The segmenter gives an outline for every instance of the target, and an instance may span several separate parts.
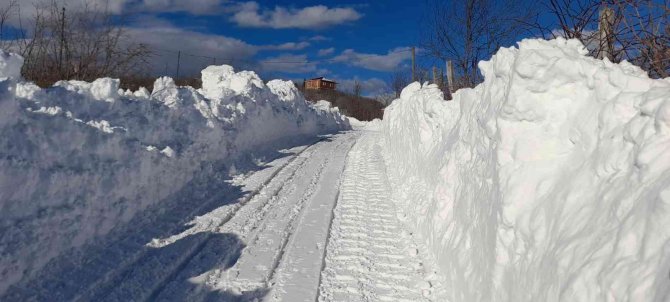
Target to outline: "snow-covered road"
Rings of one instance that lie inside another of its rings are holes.
[[[429,301],[432,294],[432,285],[427,275],[417,249],[413,244],[408,232],[401,227],[396,215],[396,210],[392,200],[384,162],[381,153],[378,134],[374,132],[366,132],[349,154],[338,201],[330,233],[325,261],[325,268],[322,273],[319,297],[319,301]]]
[[[421,261],[407,234],[399,225],[391,199],[383,161],[379,150],[377,133],[367,131],[353,131],[327,137],[311,145],[293,148],[260,170],[234,180],[231,186],[202,185],[210,192],[204,196],[184,195],[189,202],[179,201],[138,218],[133,228],[118,234],[112,243],[94,245],[86,251],[64,257],[48,266],[33,282],[12,287],[3,300],[83,301],[168,301],[237,300],[292,301],[423,301],[431,297],[431,283],[426,280]]]

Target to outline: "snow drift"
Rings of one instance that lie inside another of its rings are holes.
[[[490,60],[478,64],[486,80],[474,89],[461,89],[449,103],[434,85],[410,84],[386,111],[381,129],[388,168],[401,215],[434,257],[451,301],[669,301],[670,294],[670,80],[652,80],[640,69],[626,62],[616,64],[587,57],[585,48],[578,41],[558,39],[552,41],[524,40],[515,48],[503,48]]]
[[[20,79],[21,57],[0,50],[0,295],[12,284],[31,276],[51,259],[69,249],[79,247],[127,222],[136,214],[180,189],[210,162],[232,160],[251,151],[256,153],[292,141],[349,128],[348,121],[333,109],[318,109],[307,103],[291,82],[274,80],[265,84],[254,72],[244,71],[236,73],[231,66],[211,66],[202,71],[203,88],[199,90],[188,87],[177,87],[172,79],[166,77],[156,80],[152,93],[143,88],[135,92],[119,91],[119,80],[106,78],[89,83],[80,81],[62,81],[45,90]]]

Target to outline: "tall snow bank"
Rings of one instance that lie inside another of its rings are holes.
[[[669,301],[670,294],[670,80],[651,80],[642,70],[627,63],[616,64],[587,57],[585,48],[577,40],[524,40],[515,48],[503,48],[490,60],[478,64],[486,80],[474,89],[462,89],[447,103],[436,86],[414,83],[404,89],[400,98],[386,109],[382,126],[385,154],[401,215],[431,252],[452,301]]]
[[[271,150],[272,145],[350,128],[348,120],[335,111],[318,109],[307,103],[291,82],[276,80],[266,86],[254,72],[244,71],[236,74],[231,66],[213,66],[203,70],[203,88],[177,87],[171,78],[158,78],[150,95],[145,88],[133,93],[120,91],[117,79],[99,79],[90,83],[78,81],[61,81],[46,90],[20,80],[21,57],[0,51],[0,295],[11,285],[21,280],[27,280],[48,261],[69,249],[79,247],[127,222],[137,213],[178,191],[209,163],[231,160],[250,151]]]

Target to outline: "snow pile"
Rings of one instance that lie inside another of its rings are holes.
[[[587,57],[584,47],[577,41],[558,39],[552,41],[524,40],[515,48],[501,49],[491,60],[478,64],[486,80],[474,89],[461,89],[450,103],[445,101],[436,86],[415,83],[405,88],[399,100],[386,109],[382,127],[384,139],[383,146],[400,213],[417,233],[419,241],[428,247],[452,301],[670,301],[670,84],[670,80],[651,80],[642,70],[627,63],[616,64]]]
[[[21,57],[0,51],[0,295],[12,284],[30,277],[50,260],[68,249],[79,247],[129,221],[135,214],[166,198],[186,185],[195,175],[213,162],[229,161],[252,152],[256,154],[321,134],[349,128],[348,120],[332,110],[320,110],[308,104],[291,82],[275,80],[266,85],[251,71],[235,73],[231,66],[210,66],[202,72],[203,88],[177,87],[171,78],[156,79],[153,90],[119,91],[119,80],[105,78],[90,82],[62,81],[45,90],[20,79]]]

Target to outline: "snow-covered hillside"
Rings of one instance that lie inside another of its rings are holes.
[[[212,168],[213,164],[224,161],[228,168],[234,169],[233,162],[240,157],[262,156],[264,150],[274,150],[300,140],[313,139],[316,135],[350,128],[349,122],[334,109],[314,107],[306,102],[291,82],[273,80],[265,84],[254,72],[244,71],[235,73],[231,66],[211,66],[202,71],[203,88],[177,87],[172,79],[166,77],[156,80],[152,93],[145,89],[133,92],[119,90],[119,80],[106,78],[90,82],[62,81],[45,90],[20,78],[21,57],[0,50],[0,294],[13,284],[37,271],[51,259],[69,249],[81,246],[127,222],[137,213],[165,199],[189,183],[197,174]]]
[[[436,86],[414,83],[403,90],[401,98],[387,108],[381,128],[384,138],[384,151],[394,193],[400,212],[436,261],[438,272],[452,301],[670,301],[670,83],[670,79],[652,80],[640,69],[628,63],[615,64],[587,57],[584,47],[577,41],[558,39],[552,41],[524,40],[515,48],[503,48],[489,61],[479,63],[486,81],[473,89],[463,89],[456,93],[453,101],[445,102]]]

